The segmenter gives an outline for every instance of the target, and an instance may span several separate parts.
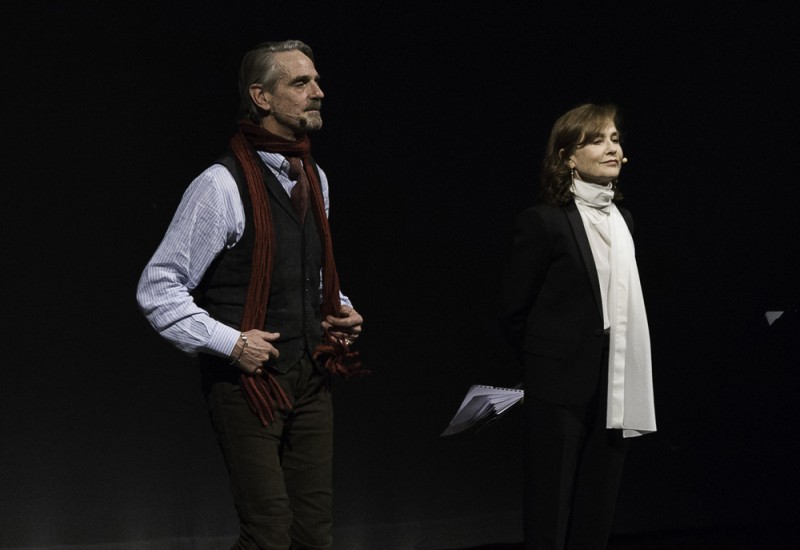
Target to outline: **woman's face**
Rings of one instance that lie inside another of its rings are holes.
[[[609,121],[600,134],[583,145],[578,147],[569,158],[568,163],[570,167],[575,169],[577,178],[585,182],[605,185],[618,178],[622,163],[623,153],[619,141],[619,134],[613,121]]]

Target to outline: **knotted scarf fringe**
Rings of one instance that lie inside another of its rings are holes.
[[[266,372],[261,376],[253,376],[241,375],[241,381],[248,404],[253,412],[258,416],[263,426],[268,426],[275,418],[275,410],[282,410],[287,411],[291,410],[292,405],[287,395],[270,373]]]
[[[370,374],[371,371],[363,367],[359,358],[359,352],[351,350],[349,346],[342,338],[338,338],[326,333],[324,342],[317,346],[312,355],[315,361],[332,374],[349,378],[353,376],[360,376]]]

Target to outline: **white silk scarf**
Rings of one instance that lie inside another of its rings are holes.
[[[588,234],[593,256],[600,258],[607,254],[607,261],[597,262],[610,266],[610,272],[605,275],[598,273],[599,279],[608,281],[608,287],[603,294],[604,317],[608,319],[610,330],[609,364],[607,400],[607,429],[622,429],[624,437],[636,436],[656,431],[649,330],[632,237],[623,217],[612,201],[614,193],[610,186],[602,186],[574,180],[572,188],[576,203]]]

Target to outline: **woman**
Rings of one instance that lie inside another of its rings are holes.
[[[521,213],[515,223],[511,263],[504,292],[502,319],[503,330],[524,365],[525,455],[524,503],[525,549],[604,549],[608,540],[629,437],[655,431],[648,327],[631,237],[632,220],[629,212],[614,203],[621,198],[616,183],[624,162],[616,107],[585,104],[566,112],[553,125],[543,164],[542,179],[543,201]]]

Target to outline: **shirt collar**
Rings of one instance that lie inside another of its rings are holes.
[[[274,153],[263,151],[258,151],[258,154],[268,167],[274,171],[288,177],[289,163],[287,159],[282,155],[278,153]]]

